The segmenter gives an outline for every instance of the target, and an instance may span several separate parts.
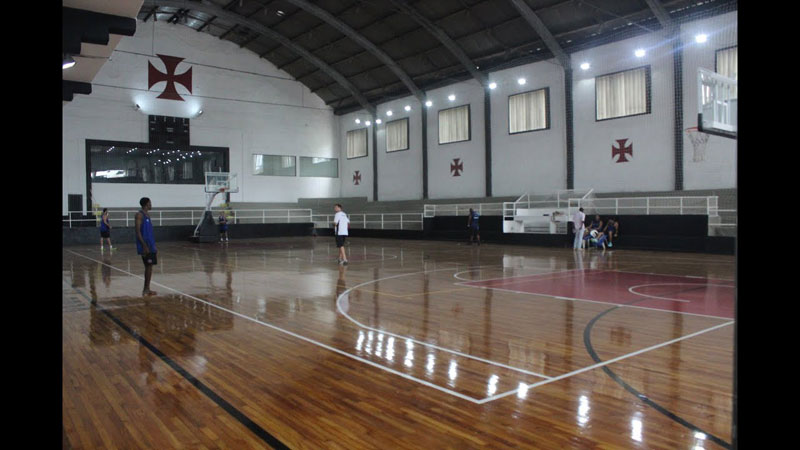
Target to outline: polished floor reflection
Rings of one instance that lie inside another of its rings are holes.
[[[112,253],[91,245],[63,248],[63,410],[65,433],[71,448],[596,448],[729,448],[731,439],[733,339],[734,257],[621,250],[598,251],[402,240],[351,239],[348,266],[339,266],[333,238],[304,238],[238,240],[225,244],[159,243],[159,263],[153,270],[154,297],[141,297],[143,266],[132,245],[122,245]]]

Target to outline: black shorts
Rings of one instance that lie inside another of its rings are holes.
[[[345,244],[346,235],[336,235],[336,244],[337,248],[340,248],[344,246]]]
[[[157,265],[157,252],[152,252],[154,253],[150,253],[144,254],[142,255],[142,259],[145,266],[152,265]]]
[[[110,231],[101,231],[100,234],[101,234],[101,238],[110,238]]]

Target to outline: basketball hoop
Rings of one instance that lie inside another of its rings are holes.
[[[686,131],[692,143],[694,151],[693,152],[693,162],[705,161],[706,146],[710,135],[702,132],[696,127],[691,127],[686,129]]]

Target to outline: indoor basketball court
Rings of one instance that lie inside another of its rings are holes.
[[[736,448],[735,372],[736,282],[737,2],[725,1],[587,1],[481,0],[432,2],[391,0],[64,1],[62,303],[62,448],[316,448],[333,449],[534,448]]]

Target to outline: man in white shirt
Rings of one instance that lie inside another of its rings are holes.
[[[573,244],[573,249],[581,249],[583,240],[584,232],[584,227],[585,215],[582,207],[577,211],[575,213],[572,219],[575,236]]]
[[[348,263],[344,246],[346,237],[348,236],[349,224],[349,219],[342,209],[342,205],[338,203],[334,205],[335,214],[334,219],[334,232],[336,240],[336,244],[339,251],[338,263],[342,265],[347,265]]]

